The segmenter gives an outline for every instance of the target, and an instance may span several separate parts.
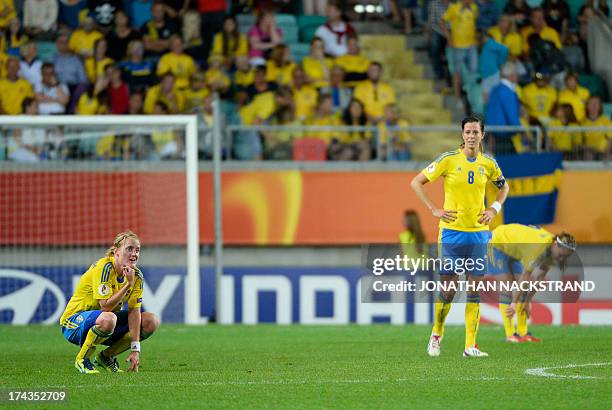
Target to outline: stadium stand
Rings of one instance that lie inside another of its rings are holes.
[[[114,8],[107,17],[86,8],[86,1],[60,2],[58,21],[53,23],[51,35],[22,26],[30,3],[6,1],[12,11],[1,22],[0,62],[4,100],[16,95],[18,102],[29,95],[14,80],[5,78],[7,61],[19,58],[27,41],[35,41],[38,54],[22,64],[32,64],[36,61],[51,62],[58,52],[54,38],[61,34],[70,36],[69,48],[81,59],[90,83],[67,83],[71,98],[65,113],[128,113],[126,96],[117,104],[119,81],[110,84],[108,65],[117,63],[131,94],[139,94],[129,112],[202,113],[205,102],[215,91],[220,93],[223,114],[228,123],[275,125],[294,124],[296,114],[282,114],[272,95],[278,87],[286,85],[294,89],[291,105],[300,106],[300,124],[307,124],[314,111],[311,91],[297,92],[293,85],[292,72],[296,66],[303,65],[306,73],[306,88],[313,87],[318,94],[330,92],[335,114],[339,119],[347,105],[346,93],[367,79],[369,62],[379,62],[382,67],[382,82],[392,88],[394,97],[386,101],[397,104],[400,117],[410,126],[428,126],[452,123],[468,111],[485,112],[486,102],[480,76],[463,73],[462,105],[450,96],[450,76],[433,78],[430,58],[424,50],[428,45],[423,36],[397,34],[386,21],[369,23],[351,7],[359,2],[330,2],[327,16],[301,14],[301,2],[225,1],[226,8],[234,15],[237,27],[216,33],[214,46],[205,44],[204,36],[199,34],[200,15],[196,6],[182,18],[171,9],[176,2],[153,1],[137,2],[124,0],[124,9],[130,18],[131,29],[113,25]],[[558,102],[570,102],[581,118],[588,95],[602,98],[604,115],[610,116],[609,87],[600,73],[590,72],[586,28],[595,16],[591,10],[609,14],[607,4],[580,0],[563,1],[559,7],[567,7],[568,31],[555,32],[558,22],[550,20],[547,1],[493,0],[499,13],[509,13],[524,41],[530,31],[540,32],[540,28],[533,28],[528,16],[523,22],[511,16],[543,8],[545,19],[542,35],[555,41],[534,42],[530,48],[523,42],[524,54],[511,53],[508,58],[518,64],[520,75],[516,92],[521,99],[521,89],[531,83],[536,74],[546,77],[565,99]],[[411,132],[412,159],[424,159],[456,144],[456,134],[420,128]],[[310,45],[317,34],[326,31],[336,36],[342,55],[331,55],[319,56]],[[363,134],[375,155],[377,148],[376,125],[383,117],[370,115],[363,125],[372,126],[372,133]],[[129,51],[118,57],[115,50],[105,52],[101,39],[111,37]],[[577,73],[578,87],[565,90],[565,76]],[[415,17],[416,26],[435,27],[441,21],[427,21]],[[46,99],[44,91],[33,84],[34,98],[42,103]],[[525,116],[522,123],[540,125],[544,131],[547,123]],[[341,75],[336,65],[344,70],[341,85],[330,83],[332,75]],[[267,66],[261,80],[256,80],[258,63]],[[294,158],[313,157],[301,154],[303,147],[295,146]],[[22,113],[25,108],[9,104],[11,113]],[[241,159],[258,159],[255,153],[246,153]],[[164,86],[159,86],[167,71],[171,73]],[[250,139],[262,139],[265,146],[265,138],[253,132]],[[452,69],[452,54],[447,54],[446,63]],[[430,7],[448,7],[432,0]],[[271,12],[266,19],[257,18],[264,11]],[[195,68],[183,67],[187,61],[196,64]],[[184,45],[180,44],[174,36],[182,37]],[[11,158],[6,148],[1,155]],[[157,67],[163,54],[163,68]],[[350,145],[350,138],[338,143]],[[28,76],[24,67],[20,76]],[[61,67],[63,80],[66,67]],[[381,25],[388,27],[380,33]],[[555,43],[559,37],[564,44]],[[229,138],[243,138],[235,134]],[[289,117],[279,120],[281,114]]]

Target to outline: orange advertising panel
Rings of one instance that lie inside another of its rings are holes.
[[[428,242],[437,239],[437,222],[416,197],[409,185],[416,172],[344,172],[262,171],[258,172],[226,172],[222,179],[223,229],[225,243],[239,245],[332,245],[395,242],[402,227],[402,214],[405,209],[412,208],[419,212]],[[183,245],[186,241],[186,197],[184,173],[166,172],[131,172],[118,174],[101,172],[13,172],[0,174],[0,245],[106,245],[116,232],[129,228],[139,233],[144,242],[151,245]],[[612,243],[612,171],[564,171],[560,183],[556,222],[546,227],[553,232],[566,231],[573,233],[580,242]],[[200,230],[202,243],[213,243],[213,213],[212,174],[202,172],[200,176]],[[435,204],[443,205],[442,181],[426,187]]]

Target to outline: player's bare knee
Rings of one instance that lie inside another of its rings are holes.
[[[448,290],[441,292],[442,299],[447,303],[449,303],[453,301],[456,292],[453,290]]]
[[[113,332],[115,328],[117,320],[117,316],[111,312],[102,312],[96,321],[96,323],[100,328],[102,330],[106,332]]]
[[[158,316],[150,312],[144,312],[142,315],[142,326],[143,330],[149,334],[151,334],[157,330],[160,324],[160,320],[159,320]]]

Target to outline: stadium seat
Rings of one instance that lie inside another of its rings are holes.
[[[281,29],[283,33],[283,43],[287,44],[288,45],[294,44],[299,42],[299,31],[297,27],[298,26],[285,26],[281,27],[279,26]]]
[[[293,140],[293,160],[302,161],[322,161],[326,160],[327,144],[323,140],[316,138],[301,138]]]
[[[598,96],[603,99],[605,98],[605,85],[604,81],[600,76],[593,74],[579,74],[579,84],[584,87],[588,89],[591,94]]]
[[[401,95],[398,99],[398,103],[400,106],[419,107],[425,107],[433,109],[443,109],[443,103],[441,94],[436,94],[429,92],[431,93],[425,93],[411,94],[405,93]]]
[[[406,49],[406,40],[405,36],[401,35],[372,35],[364,34],[359,37],[360,44],[362,49],[376,49],[393,50],[398,51]]]
[[[297,19],[299,30],[300,40],[305,43],[310,43],[315,34],[317,28],[322,25],[326,23],[326,19],[324,16],[306,15],[300,15]]]
[[[409,106],[400,106],[401,115],[407,119],[412,124],[448,124],[452,123],[451,113],[446,110],[438,109],[432,109],[428,107],[418,107],[411,105]]]
[[[390,81],[391,86],[395,89],[396,93],[423,93],[432,92],[433,88],[432,81],[428,79],[395,79]]]
[[[42,41],[37,43],[38,53],[38,57],[43,61],[52,61],[53,55],[57,53],[57,49],[55,43],[53,42]]]
[[[449,132],[412,132],[413,141],[411,146],[412,156],[412,160],[423,160],[428,161],[437,156],[442,152],[448,151],[457,148],[460,142],[460,138],[457,133]]]
[[[255,16],[251,14],[239,14],[235,16],[238,24],[239,30],[239,31],[243,33],[247,33],[250,28],[255,24],[255,20],[256,20]]]
[[[384,66],[383,78],[386,80],[391,80],[395,78],[408,79],[406,78],[415,79],[419,79],[423,77],[424,71],[424,66],[417,64],[413,64],[396,62],[392,62]]]
[[[294,61],[298,64],[302,62],[303,58],[309,55],[310,51],[310,44],[306,43],[292,43],[294,44],[290,44],[291,53]]]
[[[605,103],[603,107],[604,114],[608,116],[610,118],[612,118],[612,103]]]
[[[278,27],[289,26],[297,26],[297,20],[295,16],[291,14],[276,14],[275,16],[276,22]]]

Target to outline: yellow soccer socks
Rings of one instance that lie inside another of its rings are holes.
[[[99,329],[98,326],[93,326],[89,330],[85,340],[76,358],[78,360],[91,357],[95,351],[96,346],[103,342],[112,335],[112,332],[105,332]]]
[[[480,320],[480,296],[477,294],[468,294],[465,309],[465,328],[466,332],[465,343],[465,349],[476,346],[476,339],[478,331]]]
[[[444,333],[444,323],[452,305],[451,301],[446,300],[442,294],[440,294],[435,304],[434,313],[434,325],[431,333],[438,335],[442,337]]]

